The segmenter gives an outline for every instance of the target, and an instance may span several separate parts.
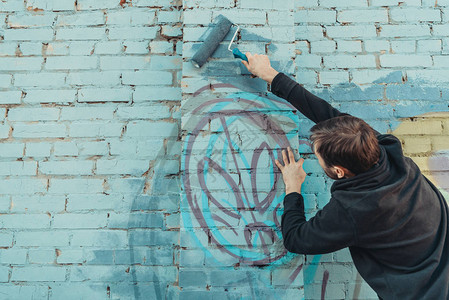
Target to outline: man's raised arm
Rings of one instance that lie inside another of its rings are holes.
[[[288,101],[305,116],[314,122],[317,123],[336,117],[349,114],[343,113],[333,107],[326,101],[312,94],[294,80],[282,73],[280,73],[273,68],[271,66],[268,56],[257,54],[253,55],[247,51],[246,55],[249,62],[243,61],[242,62],[252,74],[266,81],[271,85],[271,89],[274,94]],[[376,135],[381,135],[378,131],[374,130]]]
[[[312,94],[296,82],[284,74],[278,72],[273,68],[271,66],[269,59],[266,55],[252,54],[248,52],[246,55],[249,62],[243,61],[242,62],[251,73],[266,81],[271,84],[271,89],[274,94],[288,101],[304,115],[315,123],[317,123],[343,114],[337,110],[324,100]]]
[[[278,73],[274,78],[271,85],[271,91],[276,95],[288,101],[305,116],[314,122],[318,123],[344,114],[333,107],[326,101],[312,94],[303,87],[286,75],[282,73]]]

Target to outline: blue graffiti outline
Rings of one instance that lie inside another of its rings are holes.
[[[262,110],[261,111],[268,115],[278,113],[280,109],[270,98],[261,97],[255,94],[246,92],[231,93],[227,98],[231,98],[237,101],[241,98],[249,100],[259,100],[269,107]],[[200,245],[206,256],[214,258],[217,263],[224,265],[221,261],[217,260],[203,244],[193,231],[193,221],[189,211],[185,211],[188,206],[187,200],[185,192],[183,193],[182,201],[184,202],[182,213],[183,221],[186,226],[187,231],[189,231],[198,245]],[[273,262],[268,267],[275,267],[296,257],[296,254],[288,253],[276,261],[277,263]],[[222,102],[214,105],[209,111],[212,112],[217,112],[233,102]],[[288,140],[298,136],[293,129],[285,133]],[[277,204],[282,203],[285,193],[283,193],[275,198],[271,206],[275,203]],[[296,124],[297,121],[293,117],[297,115],[290,111],[289,118],[293,120]],[[188,144],[191,136],[186,136],[184,146]],[[274,183],[274,175],[270,172],[270,182]],[[182,155],[181,160],[182,165],[185,165],[185,155]],[[278,210],[277,217],[282,216],[282,211]],[[275,231],[280,237],[281,233],[276,227]],[[208,147],[208,151],[212,151],[213,147]],[[278,110],[272,113],[271,109]],[[277,158],[277,152],[274,152],[275,157]],[[276,146],[280,147],[277,143]],[[209,155],[212,152],[208,152]],[[288,102],[282,100],[286,103]],[[278,198],[278,201],[275,200]],[[275,224],[272,225],[275,227]]]
[[[248,258],[252,260],[257,260],[262,259],[265,255],[261,253],[245,250],[233,245],[228,245],[228,241],[223,236],[219,230],[214,231],[214,236],[222,245],[226,245],[226,249],[237,256]],[[216,226],[213,221],[210,210],[203,210],[204,218],[209,228],[214,228]],[[222,103],[215,104],[211,111],[212,112],[216,112],[222,110],[233,102],[220,102]],[[272,228],[278,238],[282,238],[282,234],[273,221],[271,225],[266,219],[264,222],[267,226]],[[211,156],[214,145],[218,138],[216,135],[214,138],[209,140],[208,148],[206,153],[207,156]],[[237,151],[237,153],[247,168],[246,172],[251,175],[250,165],[241,151]],[[266,99],[250,93],[251,97],[244,95],[247,100],[263,99],[263,101],[268,102],[270,105],[275,104],[271,101],[266,101]],[[284,197],[284,192],[281,196],[282,197],[276,197],[269,207],[276,207]],[[226,125],[229,125],[240,119],[236,116],[234,116],[226,119]],[[234,99],[233,103],[242,97],[242,93],[237,93],[229,96],[228,98]],[[203,192],[202,197],[202,201],[203,207],[208,207],[208,201],[207,197]],[[225,149],[222,153],[223,158],[226,156],[228,142],[226,139],[223,149]],[[242,199],[244,199],[248,207],[251,207],[249,200],[242,195]],[[273,173],[270,173],[270,183],[274,184],[274,177]],[[202,171],[207,175],[207,162],[206,162]],[[292,135],[296,130],[292,130],[285,135]],[[241,150],[236,143],[232,143],[235,148]],[[247,220],[241,216],[246,225],[249,224]],[[224,129],[222,124],[217,130],[220,131]],[[221,160],[223,169],[225,165],[224,159]],[[268,111],[263,111],[264,113],[269,114],[274,112]],[[277,216],[280,217],[280,213],[279,210]],[[257,241],[255,237],[253,244]],[[257,232],[257,237],[259,237],[259,232]],[[277,153],[273,152],[276,156],[277,159]],[[279,146],[277,142],[275,146]]]

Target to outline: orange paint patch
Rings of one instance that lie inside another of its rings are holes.
[[[32,6],[28,6],[27,9],[29,11],[39,12],[43,12],[45,10],[35,7],[34,9]]]
[[[132,0],[129,0],[129,3],[128,0],[120,0],[119,4],[123,7],[126,5],[131,6],[132,6]]]

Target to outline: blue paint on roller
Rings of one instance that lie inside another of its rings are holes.
[[[202,67],[202,66],[213,53],[216,49],[220,43],[225,37],[228,33],[230,29],[233,24],[228,19],[221,15],[219,15],[217,23],[198,51],[196,52],[191,61],[194,66],[198,68]]]

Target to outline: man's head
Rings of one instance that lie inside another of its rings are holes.
[[[333,179],[348,178],[368,170],[379,160],[380,150],[375,132],[367,123],[360,119],[349,115],[344,115],[338,117],[332,118],[317,124],[311,128],[311,139],[315,153],[321,166],[329,177]]]

